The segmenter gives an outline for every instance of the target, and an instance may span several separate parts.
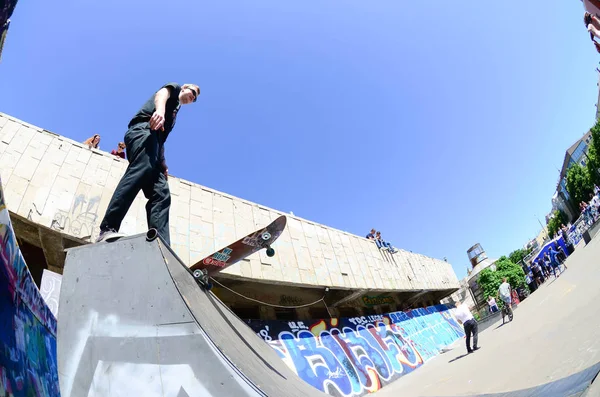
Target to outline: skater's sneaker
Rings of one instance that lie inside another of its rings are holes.
[[[112,239],[116,239],[125,236],[125,235],[116,231],[115,229],[110,228],[106,230],[101,230],[101,231],[96,241],[98,244],[98,242],[107,241],[111,241]]]

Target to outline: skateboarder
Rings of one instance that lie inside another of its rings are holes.
[[[129,164],[127,169],[116,188],[100,226],[100,232],[97,242],[119,235],[118,231],[122,221],[139,191],[143,190],[145,196],[148,200],[146,207],[148,228],[155,228],[166,242],[170,245],[169,226],[169,210],[171,199],[167,181],[168,169],[164,155],[164,144],[176,121],[177,114],[181,106],[195,102],[200,93],[200,88],[194,84],[185,84],[181,86],[176,83],[168,83],[162,87],[146,102],[130,121],[124,139]]]

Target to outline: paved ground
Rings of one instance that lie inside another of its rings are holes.
[[[586,246],[578,248],[566,263],[568,270],[556,280],[552,279],[520,304],[515,312],[514,321],[503,326],[501,320],[480,334],[479,341],[481,349],[467,356],[464,339],[456,342],[449,351],[431,360],[414,372],[403,377],[376,393],[377,397],[396,396],[408,397],[415,396],[463,396],[514,391],[553,382],[586,369],[600,361],[600,235]]]

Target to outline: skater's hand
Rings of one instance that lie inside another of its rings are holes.
[[[154,131],[160,130],[164,131],[164,124],[165,120],[164,116],[164,112],[155,111],[150,120],[150,126],[151,130],[156,130]]]
[[[168,180],[168,169],[165,169],[163,173],[164,173],[166,179]]]

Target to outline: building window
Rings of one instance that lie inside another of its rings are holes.
[[[582,159],[581,164],[584,168],[586,165],[586,164],[585,160],[583,160]]]
[[[588,146],[585,141],[581,141],[573,153],[571,157],[576,162],[580,160],[580,159],[584,154]]]

